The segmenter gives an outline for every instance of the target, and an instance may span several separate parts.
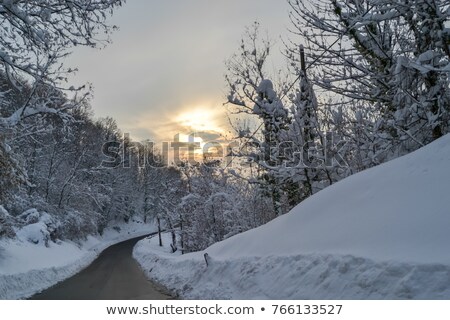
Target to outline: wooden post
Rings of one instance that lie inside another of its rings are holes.
[[[205,262],[207,267],[209,267],[209,257],[208,253],[205,253],[204,256]]]
[[[162,239],[161,221],[159,215],[157,218],[158,229],[159,245],[161,247],[163,246]]]
[[[303,70],[304,75],[306,75],[306,69],[305,54],[303,45],[300,45],[300,54],[301,68],[302,72]]]

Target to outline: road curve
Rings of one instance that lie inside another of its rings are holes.
[[[162,300],[171,298],[162,288],[147,279],[137,263],[132,256],[133,246],[144,237],[139,238],[133,239],[114,245],[103,251],[99,257],[88,267],[76,275],[30,298],[33,300]]]

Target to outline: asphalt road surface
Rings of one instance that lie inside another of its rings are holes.
[[[34,300],[155,300],[172,299],[165,290],[147,279],[137,263],[132,256],[132,250],[135,245],[142,237],[117,244],[108,248],[88,267],[78,274],[31,298]]]

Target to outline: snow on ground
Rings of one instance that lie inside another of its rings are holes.
[[[156,239],[142,241],[135,247],[134,256],[141,264],[149,277],[158,281],[184,298],[245,299],[450,299],[450,201],[448,195],[450,188],[450,134],[411,154],[355,175],[326,189],[300,204],[289,213],[261,227],[236,236],[214,245],[202,252],[180,256],[174,256],[157,248]],[[203,255],[206,251],[213,261],[207,268]]]
[[[42,243],[34,244],[28,241],[30,236],[37,233],[32,230],[22,230],[18,234],[19,240],[0,240],[0,299],[21,299],[29,297],[74,275],[92,263],[104,249],[114,244],[133,238],[145,235],[155,231],[154,226],[135,221],[127,224],[123,223],[114,228],[107,228],[101,237],[90,237],[80,245],[70,242],[49,243],[49,248]]]

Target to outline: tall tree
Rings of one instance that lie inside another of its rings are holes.
[[[258,173],[257,182],[272,197],[275,210],[281,215],[280,202],[281,198],[280,183],[272,174],[271,168],[280,165],[279,152],[279,146],[282,141],[283,131],[287,129],[288,119],[288,111],[285,107],[282,98],[286,96],[284,81],[279,84],[281,95],[277,90],[266,69],[272,43],[268,40],[260,37],[259,23],[254,23],[251,27],[247,28],[238,51],[227,63],[228,72],[226,79],[229,91],[228,100],[229,113],[249,116],[250,120],[256,123],[257,130],[243,130],[236,128],[239,134],[238,138],[242,139],[248,148],[241,148],[245,153],[237,155],[246,157],[258,166]]]
[[[302,37],[315,62],[312,81],[325,91],[332,92],[342,98],[339,102],[341,105],[354,106],[356,100],[360,100],[359,106],[371,111],[371,120],[377,121],[375,136],[387,143],[378,143],[392,157],[411,151],[441,136],[449,130],[450,94],[447,70],[450,62],[449,33],[444,23],[449,19],[448,1],[438,0],[425,1],[419,0],[404,0],[400,1],[378,0],[349,1],[345,0],[322,0],[307,2],[296,0],[289,0],[294,33]],[[291,57],[297,56],[297,46],[290,49]],[[352,120],[356,120],[355,113]]]

